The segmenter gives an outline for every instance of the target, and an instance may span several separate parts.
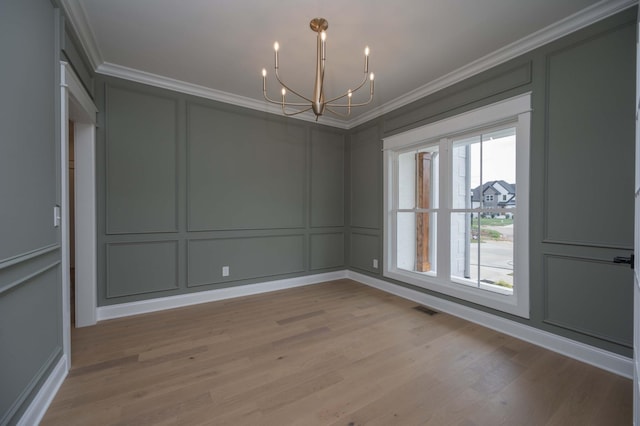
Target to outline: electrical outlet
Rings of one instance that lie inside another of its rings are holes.
[[[222,276],[225,277],[229,276],[230,272],[229,270],[229,266],[223,266],[222,269]]]
[[[376,268],[377,270],[378,266],[378,259],[373,259],[373,268]]]

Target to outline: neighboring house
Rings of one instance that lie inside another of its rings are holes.
[[[513,208],[516,204],[516,184],[510,184],[503,180],[488,181],[484,184],[475,188],[471,191],[472,203],[472,208],[479,208],[481,204],[481,200],[484,208]]]

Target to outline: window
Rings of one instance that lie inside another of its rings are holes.
[[[529,317],[528,254],[528,197],[516,197],[515,190],[528,195],[530,104],[530,95],[526,94],[387,138],[384,142],[385,170],[385,257],[383,266],[384,276],[524,317]]]

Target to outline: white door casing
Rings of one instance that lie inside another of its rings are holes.
[[[62,243],[62,269],[63,339],[64,351],[67,357],[67,367],[70,368],[71,357],[70,348],[70,279],[69,275],[70,263],[70,244],[76,244],[76,326],[88,326],[96,323],[97,245],[95,191],[95,129],[97,108],[72,69],[66,62],[61,62],[61,146],[61,164],[62,216],[61,221]],[[69,119],[75,121],[75,155],[76,179],[75,194],[69,194],[68,151]],[[75,197],[76,213],[76,242],[69,241],[69,197]]]

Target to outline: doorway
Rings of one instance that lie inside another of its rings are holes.
[[[61,62],[61,95],[60,99],[61,117],[60,127],[62,144],[60,144],[62,217],[61,223],[63,316],[62,321],[64,353],[67,361],[67,369],[71,368],[71,326],[80,327],[96,324],[97,250],[96,213],[96,173],[95,169],[96,119],[97,108],[81,82],[67,62]]]

